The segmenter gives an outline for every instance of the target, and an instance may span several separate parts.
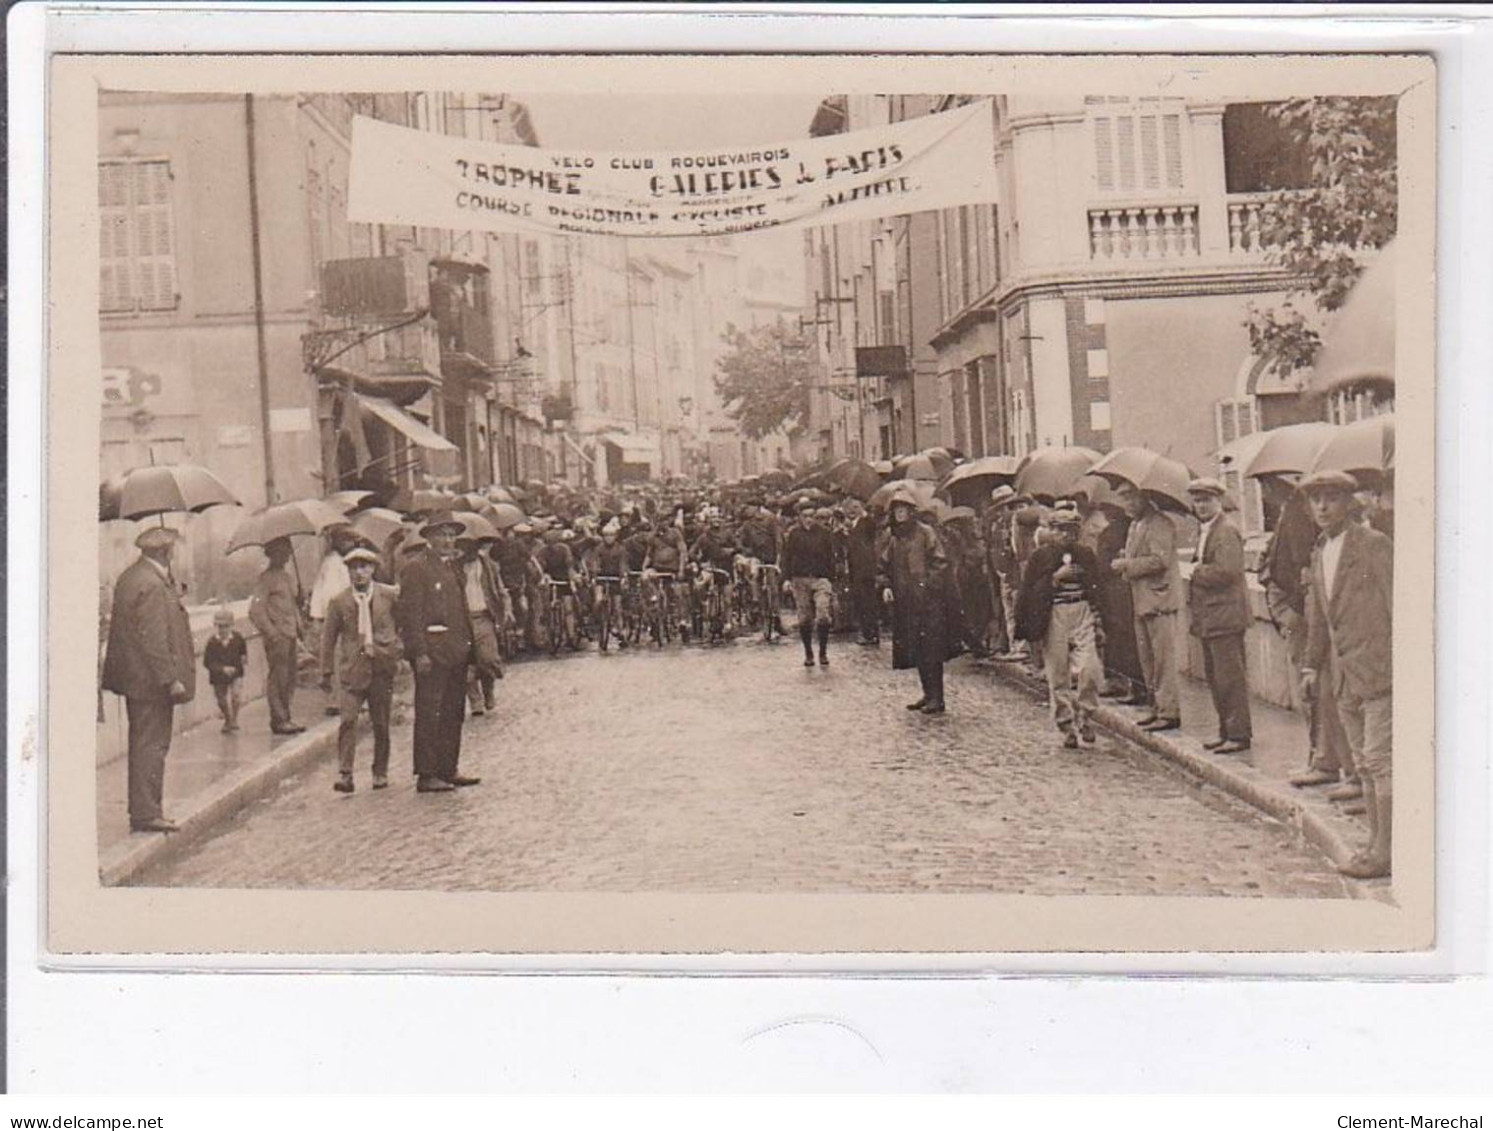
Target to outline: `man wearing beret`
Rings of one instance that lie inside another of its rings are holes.
[[[1307,607],[1308,640],[1302,674],[1303,687],[1310,697],[1320,680],[1331,680],[1354,765],[1359,770],[1370,829],[1369,845],[1338,869],[1353,878],[1376,878],[1390,874],[1392,838],[1392,683],[1393,543],[1387,536],[1351,521],[1356,481],[1345,472],[1327,471],[1311,475],[1300,486],[1310,500],[1313,518],[1321,532],[1312,556]]]
[[[374,581],[374,574],[381,561],[378,554],[366,547],[355,547],[343,554],[351,585],[328,600],[320,653],[322,689],[331,695],[335,674],[340,674],[338,751],[340,776],[334,787],[338,792],[352,793],[355,787],[353,774],[359,709],[366,702],[374,741],[372,789],[386,788],[390,751],[390,720],[395,670],[403,652],[395,614],[395,590]]]
[[[456,787],[477,785],[480,779],[458,773],[458,766],[466,702],[466,677],[474,646],[470,615],[465,593],[465,578],[458,559],[456,539],[465,529],[449,512],[435,512],[419,530],[428,545],[408,563],[402,576],[397,611],[406,653],[415,671],[413,758],[419,793],[446,792]]]
[[[1250,619],[1245,583],[1243,540],[1237,528],[1222,511],[1226,488],[1214,478],[1199,478],[1189,483],[1188,494],[1201,530],[1188,591],[1189,630],[1202,644],[1205,671],[1219,723],[1218,737],[1203,744],[1223,755],[1249,750],[1252,739],[1244,640]]]
[[[172,738],[174,705],[192,700],[195,689],[194,651],[188,616],[170,575],[170,559],[178,535],[165,527],[148,528],[135,541],[142,555],[121,574],[115,586],[102,681],[104,689],[125,698],[128,727],[128,806],[131,831],[174,832],[178,826],[164,815],[162,807],[165,761]]]

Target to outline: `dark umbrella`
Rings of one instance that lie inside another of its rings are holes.
[[[239,505],[238,501],[221,481],[211,472],[199,466],[182,464],[135,468],[101,484],[99,513],[101,521],[120,519],[132,520],[169,513],[199,513],[215,505]]]
[[[1026,456],[1017,472],[1014,483],[1016,491],[1049,504],[1058,498],[1072,494],[1078,482],[1100,457],[1100,453],[1084,447],[1042,448]]]
[[[990,491],[1000,484],[1010,484],[1014,481],[1020,461],[1016,456],[1000,455],[980,458],[958,465],[941,484],[938,493],[964,505],[971,505],[976,501],[988,497]]]
[[[854,459],[846,459],[839,462],[827,472],[828,482],[843,492],[864,501],[870,498],[872,494],[882,486],[882,479],[868,463]]]
[[[1159,506],[1184,514],[1191,514],[1191,508],[1187,488],[1193,477],[1189,469],[1180,462],[1142,447],[1123,447],[1097,460],[1090,472],[1117,486],[1127,483],[1146,493]]]
[[[321,499],[307,499],[273,505],[250,514],[240,523],[228,541],[225,552],[233,552],[251,546],[263,546],[273,541],[296,536],[317,535],[330,527],[348,524],[347,516],[338,508]]]
[[[778,490],[789,486],[792,481],[792,474],[785,469],[775,468],[764,472],[759,476],[761,485],[767,488]]]
[[[882,485],[868,500],[868,506],[875,509],[887,509],[895,499],[905,498],[921,510],[934,500],[934,484],[928,481],[910,480],[895,480]]]

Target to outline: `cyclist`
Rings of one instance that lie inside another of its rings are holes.
[[[722,630],[729,623],[732,609],[733,567],[737,550],[734,538],[728,537],[723,519],[718,511],[711,514],[704,531],[695,540],[690,549],[690,557],[699,564],[709,582],[707,588],[719,588],[722,600]]]
[[[550,585],[552,598],[567,602],[573,610],[578,583],[578,575],[575,561],[570,546],[563,536],[574,532],[555,528],[545,531],[543,545],[535,552],[534,561],[542,576],[541,580]]]
[[[601,539],[590,551],[588,564],[593,586],[593,611],[599,619],[603,605],[610,598],[606,590],[608,580],[618,586],[627,575],[630,554],[629,549],[619,540],[620,526],[614,518],[601,528]],[[620,647],[626,647],[628,643],[619,619],[616,615],[617,606],[613,605],[612,631],[617,635]]]
[[[800,635],[805,654],[804,667],[814,667],[813,641],[817,630],[819,666],[829,666],[827,648],[831,625],[835,559],[833,538],[830,531],[818,523],[814,503],[803,498],[797,506],[799,522],[784,537],[782,570],[795,601]]]
[[[649,539],[644,564],[645,580],[663,579],[661,597],[677,600],[677,595],[667,584],[678,578],[688,557],[686,544],[679,528],[671,524],[660,524]],[[681,631],[687,627],[683,620],[683,611],[675,607],[675,615],[681,617],[680,625]]]

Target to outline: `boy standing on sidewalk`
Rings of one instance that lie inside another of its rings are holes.
[[[222,733],[232,733],[238,730],[237,717],[241,704],[243,679],[247,662],[247,647],[244,637],[234,629],[234,616],[231,610],[222,607],[214,613],[215,635],[208,640],[204,650],[203,659],[223,720]]]

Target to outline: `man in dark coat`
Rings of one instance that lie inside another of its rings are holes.
[[[1370,844],[1338,870],[1355,878],[1376,878],[1390,874],[1392,850],[1393,630],[1393,544],[1387,536],[1352,521],[1354,478],[1340,471],[1317,472],[1302,483],[1321,534],[1312,558],[1307,606],[1308,639],[1302,677],[1309,695],[1320,681],[1332,680],[1342,722],[1361,781],[1370,828]]]
[[[1027,562],[1017,598],[1015,636],[1040,646],[1054,720],[1068,749],[1096,742],[1091,719],[1098,706],[1098,694],[1103,675],[1098,651],[1103,629],[1099,620],[1100,572],[1096,555],[1078,541],[1082,519],[1073,504],[1059,504],[1050,519],[1054,539],[1036,548]]]
[[[1189,630],[1202,644],[1205,673],[1219,722],[1219,738],[1205,742],[1204,747],[1226,754],[1249,750],[1252,736],[1244,640],[1251,618],[1246,595],[1243,542],[1238,530],[1223,512],[1224,486],[1214,478],[1194,479],[1187,487],[1193,511],[1201,526],[1188,593]]]
[[[121,574],[115,586],[102,677],[102,688],[125,698],[128,723],[128,806],[131,831],[174,832],[178,826],[164,815],[162,806],[165,762],[173,734],[174,705],[191,701],[195,692],[196,671],[189,618],[171,578],[169,565],[177,534],[166,527],[147,528],[135,541],[142,555]]]
[[[1100,569],[1100,612],[1105,641],[1102,658],[1108,684],[1101,697],[1115,698],[1127,705],[1144,706],[1149,700],[1135,636],[1134,611],[1130,583],[1113,566],[1114,560],[1123,554],[1131,521],[1119,507],[1101,504],[1100,508],[1107,521],[1096,537],[1095,553]]]
[[[1150,712],[1136,723],[1146,731],[1166,731],[1180,728],[1179,646],[1177,623],[1181,602],[1181,582],[1176,553],[1176,531],[1169,517],[1161,512],[1141,491],[1127,484],[1118,490],[1119,501],[1130,520],[1126,545],[1121,555],[1113,559],[1111,565],[1130,584],[1136,637],[1141,665],[1146,678]]]
[[[961,638],[973,656],[982,657],[989,655],[987,643],[990,627],[992,605],[990,583],[986,570],[986,551],[977,531],[973,512],[965,513],[970,508],[958,507],[944,524],[945,543],[952,559],[961,615]]]
[[[878,525],[875,516],[856,502],[853,508],[854,518],[848,537],[848,567],[853,609],[860,643],[869,646],[879,646],[881,613],[877,584],[878,553],[877,546]]]
[[[932,716],[946,712],[943,664],[958,655],[960,650],[955,633],[956,612],[950,563],[944,545],[932,527],[917,520],[915,496],[895,495],[890,504],[891,534],[880,552],[883,600],[893,605],[893,669],[917,668],[922,686],[922,698],[906,706]]]
[[[429,544],[405,566],[401,579],[398,617],[407,655],[415,671],[413,756],[418,792],[446,792],[457,786],[478,785],[480,778],[459,774],[458,765],[466,701],[466,675],[474,646],[464,578],[454,542],[464,528],[447,512],[435,512],[419,531]]]
[[[804,651],[804,667],[814,667],[813,645],[817,634],[820,667],[829,665],[827,649],[832,623],[833,590],[835,567],[833,533],[818,523],[813,502],[804,498],[798,505],[799,523],[789,530],[783,541],[782,566],[785,588],[793,597],[796,606],[800,636]]]

